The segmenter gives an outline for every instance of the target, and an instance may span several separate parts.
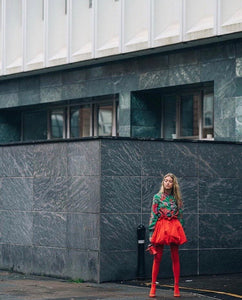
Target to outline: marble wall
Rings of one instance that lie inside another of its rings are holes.
[[[126,137],[134,136],[145,137],[156,137],[159,130],[155,121],[159,116],[146,114],[144,109],[136,106],[141,104],[131,100],[131,93],[137,91],[194,84],[202,84],[210,81],[214,86],[214,132],[215,140],[222,141],[242,141],[242,90],[241,86],[242,78],[242,39],[238,39],[225,42],[221,42],[189,48],[139,56],[126,59],[83,67],[66,66],[67,70],[57,71],[49,70],[45,73],[36,75],[26,73],[24,77],[0,80],[0,109],[7,109],[37,105],[55,104],[64,101],[74,100],[105,95],[119,94],[119,136]],[[0,125],[0,142],[11,141],[13,139],[1,138],[8,130],[5,126]],[[158,109],[154,103],[151,111]],[[9,134],[13,131],[9,127]],[[16,124],[15,129],[20,129]],[[18,136],[14,136],[17,141]]]
[[[184,211],[185,229],[189,242],[180,247],[181,263],[181,275],[200,274],[212,274],[241,272],[241,233],[239,222],[241,218],[240,202],[242,169],[241,154],[241,145],[203,142],[204,143],[129,140],[123,141],[103,140],[101,146],[102,159],[101,164],[101,229],[100,279],[105,280],[128,279],[136,277],[137,263],[137,248],[136,229],[139,224],[143,224],[148,227],[152,199],[154,194],[159,190],[162,176],[171,171],[178,176],[185,205]],[[170,249],[166,247],[164,253],[164,258],[161,265],[160,276],[165,277],[172,276]],[[146,276],[150,278],[152,260],[151,256],[146,253]],[[146,231],[146,246],[148,243],[148,231]]]
[[[241,144],[233,143],[174,141],[104,138],[83,141],[4,146],[0,147],[0,268],[29,273],[62,277],[81,278],[88,281],[106,281],[136,278],[137,264],[137,226],[143,223],[147,229],[150,213],[152,197],[159,189],[162,176],[169,172],[175,173],[179,179],[185,205],[184,216],[188,243],[182,246],[180,251],[182,268],[181,275],[230,273],[241,271],[241,228],[239,224],[241,217],[239,198],[242,192],[241,181],[242,173],[241,158]],[[169,248],[166,248],[159,276],[166,277],[172,276],[170,254]],[[152,258],[146,252],[146,276],[150,278]],[[148,245],[148,230],[145,238]]]
[[[0,147],[0,268],[22,272],[64,277],[81,278],[85,280],[98,281],[99,259],[99,239],[100,181],[99,140],[79,143],[52,143],[17,146]]]

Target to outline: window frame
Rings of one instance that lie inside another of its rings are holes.
[[[67,137],[67,107],[65,106],[56,106],[49,108],[47,111],[47,139],[53,140],[64,139]],[[56,138],[52,136],[51,116],[51,112],[56,110],[63,110],[63,122],[62,137],[60,138],[58,137]]]
[[[175,137],[171,138],[180,139],[207,140],[207,137],[203,137],[204,121],[204,112],[203,108],[204,98],[205,95],[213,95],[213,110],[212,123],[208,128],[212,130],[212,138],[209,138],[209,140],[214,140],[214,94],[213,87],[188,88],[189,87],[185,89],[179,89],[175,92],[169,93],[162,93],[161,98],[162,103],[161,104],[161,138],[165,138],[165,126],[164,121],[165,103],[164,99],[168,96],[172,96],[176,97],[176,130]],[[193,97],[199,96],[198,105],[198,109],[197,113],[198,117],[197,123],[198,129],[198,135],[188,136],[181,136],[181,107],[182,97],[186,96],[188,95],[193,95]]]
[[[39,107],[27,109],[25,108],[21,113],[21,124],[20,141],[25,142],[24,138],[25,134],[24,129],[24,117],[25,113],[34,113],[37,111],[44,111],[47,115],[47,121],[46,128],[47,132],[46,135],[46,139],[42,139],[37,141],[53,140],[72,139],[91,137],[98,137],[97,122],[96,113],[99,105],[107,104],[112,106],[112,125],[111,136],[117,136],[119,127],[117,123],[118,119],[117,117],[119,105],[119,98],[118,94],[111,95],[101,96],[90,98],[70,101],[66,101],[64,104],[62,103],[54,105],[50,105],[44,108]],[[80,108],[84,106],[90,106],[90,125],[89,136],[81,137],[71,137],[71,109],[74,107]],[[52,131],[51,118],[51,113],[56,110],[62,110],[63,114],[63,126],[62,137],[58,138],[53,137]]]

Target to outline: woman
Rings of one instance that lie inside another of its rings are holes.
[[[172,262],[172,266],[174,277],[174,297],[180,297],[179,287],[180,267],[179,255],[178,251],[179,245],[184,244],[187,240],[187,239],[182,226],[183,222],[182,217],[182,201],[178,182],[176,177],[173,173],[169,173],[164,176],[159,193],[154,196],[153,199],[151,215],[149,225],[150,239],[151,245],[149,246],[153,252],[154,256],[152,271],[152,282],[149,297],[155,297],[156,287],[156,282],[159,271],[159,268],[162,257],[164,245],[170,245]]]

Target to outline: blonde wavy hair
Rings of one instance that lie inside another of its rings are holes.
[[[165,189],[164,188],[164,181],[166,177],[171,177],[173,180],[173,185],[171,193],[174,197],[176,201],[178,208],[181,208],[183,206],[183,202],[182,199],[179,185],[177,177],[174,174],[170,173],[169,173],[164,176],[161,184],[160,193],[164,193]]]

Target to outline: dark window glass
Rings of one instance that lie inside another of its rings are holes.
[[[203,138],[212,138],[213,136],[213,132],[214,114],[214,99],[213,94],[209,93],[211,94],[204,94],[203,101],[203,127],[202,132]]]
[[[64,136],[64,117],[65,117],[64,113],[64,109],[54,109],[56,110],[52,110],[50,115],[51,131],[51,138],[63,138]]]
[[[33,140],[46,140],[47,138],[47,112],[45,111],[38,111],[34,112],[24,112],[23,115],[23,139],[24,141]]]
[[[113,106],[111,105],[98,105],[98,135],[101,136],[111,136],[112,134],[112,119],[113,115],[112,110],[113,112]]]
[[[176,96],[166,96],[164,99],[163,105],[164,125],[163,123],[164,128],[163,133],[164,131],[164,137],[167,138],[174,138],[176,134]]]
[[[70,117],[70,128],[71,132],[70,136],[73,137],[85,137],[90,136],[90,124],[91,112],[90,105],[87,106],[77,107],[75,107],[71,108]]]
[[[180,125],[180,135],[184,137],[194,136],[198,136],[199,132],[198,125],[198,111],[199,100],[198,96],[192,95],[181,96],[181,101],[180,120],[181,120]]]

